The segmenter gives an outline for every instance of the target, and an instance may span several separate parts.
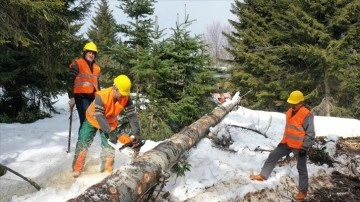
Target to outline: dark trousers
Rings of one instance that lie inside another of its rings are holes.
[[[297,160],[297,168],[299,175],[299,191],[303,192],[307,192],[308,190],[308,182],[307,161],[307,156],[299,156],[299,150],[297,149],[292,149],[287,146],[287,144],[280,144],[269,154],[268,158],[263,166],[263,167],[260,174],[261,175],[266,179],[268,179],[271,173],[279,159],[293,152]]]
[[[80,123],[79,132],[82,125],[82,124],[86,118],[86,111],[89,106],[94,99],[92,98],[85,97],[80,95],[81,96],[77,96],[76,94],[75,98],[75,102],[79,117]]]

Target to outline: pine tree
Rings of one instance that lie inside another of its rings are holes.
[[[93,24],[89,28],[87,32],[89,39],[99,46],[102,47],[110,47],[118,43],[119,40],[117,36],[117,29],[116,31],[117,24],[112,14],[112,11],[110,10],[108,0],[101,0],[97,5],[95,9],[95,15],[91,20]]]
[[[141,110],[140,115],[142,130],[148,139],[162,140],[169,137],[202,116],[206,113],[213,109],[214,105],[208,98],[211,92],[213,92],[213,86],[215,82],[214,73],[211,69],[211,60],[206,50],[206,46],[199,36],[191,37],[187,27],[191,25],[191,22],[186,20],[185,22],[176,26],[171,37],[164,39],[158,43],[154,43],[160,39],[155,39],[153,44],[146,54],[141,55],[140,59],[142,71],[139,71],[140,78],[144,78],[146,85],[142,93],[148,102],[144,103],[146,110]],[[157,36],[161,36],[160,32]]]
[[[233,83],[242,90],[253,89],[254,94],[246,97],[247,104],[251,107],[269,110],[285,111],[287,107],[285,103],[287,97],[292,90],[300,89],[305,93],[308,105],[317,106],[324,98],[325,102],[323,113],[329,115],[330,113],[337,114],[336,109],[341,109],[343,104],[338,102],[347,96],[339,97],[339,85],[347,83],[345,77],[339,73],[352,68],[357,76],[358,68],[354,68],[359,65],[358,57],[350,52],[353,43],[359,26],[359,1],[322,1],[280,0],[276,1],[250,0],[244,2],[236,1],[231,11],[239,18],[239,22],[229,20],[236,31],[227,35],[232,47],[228,49],[235,58],[237,67],[233,74]],[[331,109],[334,104],[339,106]]]
[[[89,28],[87,32],[88,37],[90,41],[92,41],[97,45],[99,52],[96,58],[96,62],[102,67],[102,71],[100,79],[100,82],[103,87],[106,87],[112,84],[114,78],[119,75],[119,73],[123,72],[122,65],[113,58],[114,53],[113,49],[121,44],[119,37],[117,35],[117,24],[115,20],[111,10],[110,11],[108,0],[101,0],[97,5],[95,12],[95,16],[91,20],[93,24]]]
[[[154,22],[152,18],[154,11],[154,6],[155,0],[141,0],[137,1],[129,0],[120,0],[121,4],[120,7],[130,20],[128,24],[124,24],[120,25],[120,31],[128,40],[124,40],[124,44],[127,50],[124,55],[128,56],[124,62],[119,62],[129,69],[131,71],[129,72],[134,84],[133,87],[136,93],[136,97],[135,99],[136,103],[140,103],[140,94],[145,87],[146,83],[142,82],[147,79],[140,76],[140,72],[146,71],[147,66],[142,65],[143,60],[139,59],[145,57],[149,54],[148,51],[152,43],[151,37],[154,31]]]
[[[121,31],[126,37],[124,41],[124,46],[119,47],[115,57],[125,66],[132,71],[130,72],[137,96],[135,100],[138,106],[138,112],[141,123],[142,133],[146,138],[160,140],[168,137],[212,109],[214,105],[208,98],[212,89],[212,84],[214,84],[213,72],[209,71],[210,63],[210,59],[206,52],[204,43],[199,36],[191,37],[186,29],[192,23],[187,21],[173,29],[174,34],[170,37],[166,39],[162,39],[162,31],[157,27],[154,28],[154,23],[152,19],[154,1],[126,1],[124,0],[121,7],[131,21],[126,25],[120,25]]]
[[[144,88],[142,92],[142,99],[140,99],[141,107],[144,110],[139,110],[142,132],[147,138],[155,140],[162,140],[171,136],[174,132],[169,124],[169,120],[171,120],[169,113],[171,102],[171,97],[167,96],[169,91],[168,86],[168,81],[173,75],[171,68],[173,66],[173,62],[169,59],[162,58],[164,51],[165,41],[161,41],[160,43],[154,43],[151,48],[148,49],[148,54],[142,54],[139,58],[141,62],[140,67],[143,71],[139,71],[139,77],[143,79]]]
[[[48,110],[53,111],[51,99],[57,96],[64,89],[63,74],[65,72],[64,63],[73,50],[70,46],[76,44],[81,38],[75,41],[75,34],[81,26],[76,24],[72,25],[71,23],[80,20],[84,17],[84,13],[90,4],[91,0],[83,0],[81,5],[74,6],[74,1],[64,1],[60,0],[48,1],[18,1],[20,0],[6,1],[2,1],[0,10],[2,14],[0,21],[2,25],[0,29],[0,48],[1,52],[0,69],[2,73],[0,80],[2,90],[0,103],[1,113],[1,121],[10,121],[29,122],[34,121],[45,116],[40,110],[42,106]]]
[[[208,99],[211,92],[213,92],[216,81],[214,77],[214,72],[211,68],[212,64],[206,49],[207,47],[201,37],[197,35],[193,37],[190,34],[189,27],[193,21],[189,21],[187,15],[185,22],[176,25],[176,28],[172,29],[173,33],[170,38],[168,38],[164,47],[164,51],[161,57],[162,60],[170,60],[173,66],[169,66],[167,71],[171,72],[164,81],[161,89],[160,90],[170,102],[167,106],[166,112],[167,120],[173,131],[177,131],[188,125],[214,108],[214,104]]]

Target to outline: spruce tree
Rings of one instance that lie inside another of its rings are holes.
[[[172,117],[169,115],[170,111],[171,99],[168,95],[169,89],[168,90],[169,79],[173,76],[173,72],[171,68],[173,64],[172,60],[162,58],[164,51],[165,41],[153,44],[148,50],[148,54],[142,54],[139,58],[141,62],[139,65],[142,71],[139,71],[139,77],[143,79],[142,84],[144,84],[144,88],[141,93],[142,97],[140,100],[142,110],[139,110],[142,131],[146,136],[147,138],[155,140],[162,140],[171,136],[174,132],[169,124]]]
[[[213,86],[215,83],[214,73],[211,69],[211,60],[206,50],[206,46],[199,36],[190,37],[189,27],[192,23],[187,20],[183,23],[177,24],[176,28],[172,29],[173,34],[169,37],[160,41],[157,37],[148,52],[140,56],[140,64],[142,71],[139,71],[140,78],[144,78],[146,85],[142,93],[148,102],[142,104],[146,110],[141,110],[140,117],[142,125],[142,129],[147,138],[158,140],[164,139],[169,137],[213,109],[215,105],[209,98],[210,93],[214,90]],[[156,36],[162,36],[160,31]]]
[[[136,97],[137,108],[141,123],[142,133],[146,138],[159,140],[170,137],[174,133],[211,110],[214,106],[208,98],[212,89],[214,82],[213,72],[208,69],[211,66],[210,59],[206,52],[204,43],[199,36],[191,37],[187,27],[192,23],[188,21],[178,25],[173,31],[173,35],[168,38],[162,38],[162,33],[158,27],[154,27],[153,17],[154,1],[128,1],[122,0],[121,7],[130,20],[127,24],[120,25],[120,31],[127,37],[124,41],[124,46],[118,47],[115,58],[129,68],[131,77],[135,87]]]
[[[303,91],[309,105],[313,107],[325,100],[321,106],[323,115],[346,115],[344,108],[352,107],[350,103],[339,102],[350,95],[341,93],[346,89],[338,87],[346,83],[351,86],[356,87],[352,84],[357,79],[347,82],[342,72],[353,70],[354,74],[358,75],[359,62],[358,56],[349,50],[357,50],[353,45],[358,35],[359,20],[359,1],[322,1],[280,0],[274,1],[256,0],[248,0],[243,2],[238,1],[234,3],[231,11],[238,17],[238,21],[229,20],[236,31],[226,35],[230,41],[231,46],[228,50],[235,58],[236,68],[233,73],[233,85],[245,91],[251,88],[254,93],[246,97],[246,104],[253,108],[270,110],[283,111],[288,107],[285,102],[287,97],[291,91],[298,89]]]
[[[1,113],[1,121],[9,121],[30,122],[45,116],[40,111],[41,106],[53,112],[51,99],[55,97],[65,89],[63,80],[66,69],[64,63],[72,52],[73,48],[69,46],[76,44],[81,38],[75,39],[75,34],[81,26],[72,23],[82,19],[91,2],[90,0],[83,0],[81,5],[75,5],[73,0],[65,1],[60,0],[48,1],[21,1],[19,0],[7,1],[2,0],[0,10],[2,14],[0,21],[2,25],[0,29],[0,48],[1,52],[0,69],[2,73],[0,80],[2,90],[0,103]]]
[[[145,87],[146,83],[143,82],[147,79],[140,77],[140,72],[146,71],[147,66],[142,65],[141,57],[145,57],[149,54],[148,51],[151,45],[152,41],[151,37],[154,31],[154,21],[152,18],[154,11],[154,6],[155,0],[141,0],[137,1],[129,0],[120,0],[120,7],[130,20],[125,24],[120,25],[120,31],[126,38],[124,42],[126,49],[122,50],[127,57],[125,60],[127,61],[120,61],[129,71],[130,76],[134,84],[133,87],[136,93],[135,101],[140,104],[140,94]]]
[[[87,32],[88,38],[96,44],[101,47],[110,47],[118,43],[119,40],[117,36],[117,24],[112,14],[112,10],[110,10],[108,0],[101,0],[97,5],[95,9],[95,15],[91,20],[92,24],[89,28]]]
[[[164,52],[161,57],[162,60],[170,60],[172,63],[168,70],[171,74],[167,75],[166,79],[160,89],[170,102],[166,110],[169,123],[173,131],[177,131],[188,125],[213,109],[214,105],[209,99],[211,91],[213,92],[216,81],[214,77],[214,72],[211,68],[212,65],[210,57],[207,52],[205,43],[199,35],[191,36],[190,34],[189,27],[193,21],[189,21],[187,16],[186,20],[182,23],[177,23],[176,27],[172,29],[173,34],[169,37],[164,45]]]
[[[110,10],[108,0],[101,0],[97,5],[95,9],[95,15],[91,20],[93,24],[88,29],[87,33],[89,40],[94,42],[97,45],[99,52],[96,58],[96,62],[102,67],[102,72],[100,78],[100,82],[103,87],[107,87],[113,83],[113,79],[120,74],[124,72],[120,63],[113,59],[114,53],[113,49],[121,43],[119,38],[117,35],[117,24],[112,13],[112,10]]]

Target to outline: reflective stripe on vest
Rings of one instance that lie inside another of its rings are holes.
[[[79,72],[75,79],[74,86],[74,94],[84,93],[89,94],[98,91],[98,79],[101,69],[96,63],[93,63],[93,72],[91,72],[91,70],[88,64],[85,60],[84,58],[81,58],[74,61],[78,64],[79,70]]]
[[[129,98],[128,96],[124,97],[123,97],[118,101],[115,102],[112,93],[112,88],[114,87],[109,87],[105,89],[97,92],[96,91],[96,95],[100,97],[102,101],[104,109],[103,109],[105,117],[109,124],[111,130],[113,130],[117,127],[118,121],[118,116],[127,104]],[[92,126],[99,129],[101,128],[96,118],[96,108],[98,108],[101,106],[95,106],[95,99],[90,105],[87,110],[86,113],[86,118]]]
[[[286,115],[286,124],[283,139],[282,137],[281,143],[286,143],[290,148],[299,149],[301,148],[306,133],[302,125],[306,117],[310,112],[306,107],[302,106],[294,116],[292,116],[292,111],[294,111],[290,108],[287,112]]]

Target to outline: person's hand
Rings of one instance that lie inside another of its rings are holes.
[[[307,149],[303,148],[302,147],[299,151],[299,156],[306,156],[307,154]]]
[[[285,145],[287,143],[281,143],[281,141],[278,145],[278,147],[281,146]]]
[[[134,137],[133,142],[136,144],[134,145],[140,144],[143,140],[140,134],[135,134]]]
[[[113,132],[115,131],[111,132],[108,134],[109,138],[109,141],[114,144],[118,143],[117,142],[118,137],[117,136],[115,132]]]
[[[73,98],[72,97],[69,101],[69,105],[70,109],[73,109],[75,105],[75,99]]]

